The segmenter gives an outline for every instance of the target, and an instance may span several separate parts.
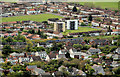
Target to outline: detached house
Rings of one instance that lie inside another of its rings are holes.
[[[30,62],[37,61],[41,61],[41,60],[40,56],[33,56],[30,58]]]
[[[47,55],[46,51],[39,51],[41,52],[37,52],[36,51],[35,56],[39,56],[41,59],[45,60],[47,56]]]
[[[89,56],[91,56],[87,54],[82,52],[81,51],[74,48],[71,48],[69,51],[71,59],[72,58],[74,58],[81,59],[79,58],[88,59]]]
[[[57,54],[53,53],[50,54],[46,56],[46,61],[55,60],[56,60],[57,56]]]
[[[94,48],[90,48],[87,52],[87,53],[92,55],[101,53],[101,50],[99,49]]]

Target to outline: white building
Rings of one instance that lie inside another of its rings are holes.
[[[78,28],[78,20],[67,20],[67,29],[72,30],[77,30]]]

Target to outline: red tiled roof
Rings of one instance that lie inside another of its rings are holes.
[[[113,32],[120,32],[120,29],[113,29]]]
[[[30,9],[30,11],[35,11],[35,9]]]
[[[34,34],[28,34],[27,38],[28,37],[30,37]]]
[[[14,21],[12,22],[4,22],[1,24],[14,24],[18,22]]]

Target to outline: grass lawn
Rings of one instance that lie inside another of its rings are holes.
[[[89,3],[89,6],[94,5],[95,7],[99,7],[104,9],[107,8],[114,10],[117,10],[118,8],[118,2],[86,2]],[[87,3],[85,2],[77,2],[75,3],[79,3],[83,5]]]
[[[96,36],[90,37],[92,36],[88,37],[81,37],[84,39],[88,40],[93,39],[97,39],[97,38],[101,39],[105,39],[112,40],[112,37],[118,37],[118,35],[111,35],[109,36]]]
[[[73,33],[82,32],[95,31],[100,29],[95,29],[88,27],[78,27],[78,30],[65,30],[67,31],[63,32],[62,31],[63,35],[67,35],[69,33]]]
[[[36,21],[40,22],[48,20],[50,18],[63,18],[61,16],[50,14],[40,14],[36,15],[30,15],[20,16],[10,17],[2,18],[2,22],[6,22],[19,21],[29,20]]]

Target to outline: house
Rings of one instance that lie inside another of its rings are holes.
[[[108,58],[112,57],[113,54],[108,54],[107,53],[106,58]]]
[[[81,51],[74,48],[71,48],[69,51],[71,59],[72,58],[74,58],[81,59],[79,58],[88,59],[89,56],[91,56],[87,54],[82,52]]]
[[[37,61],[41,61],[41,60],[40,56],[33,56],[30,58],[30,62]]]
[[[32,9],[28,10],[27,13],[28,15],[33,14],[39,14],[40,12],[40,10]]]
[[[24,57],[24,53],[18,53],[14,52],[10,54],[10,57]]]
[[[91,67],[96,71],[92,74],[95,75],[100,74],[105,75],[105,72],[101,65],[97,65],[95,64]]]
[[[101,26],[100,25],[100,23],[94,22],[92,22],[92,26],[97,27]]]
[[[67,29],[70,30],[77,30],[78,28],[78,24],[79,26],[78,21],[79,20],[66,20],[67,24]]]
[[[59,54],[66,54],[68,50],[66,49],[60,49],[59,52]]]
[[[86,76],[86,72],[85,74],[83,71],[73,67],[72,68],[68,68],[68,72],[73,76],[79,75],[84,76]]]
[[[46,72],[42,69],[40,68],[35,68],[31,71],[34,72],[35,75],[40,75]]]
[[[31,57],[35,56],[35,52],[27,52],[26,54],[25,52],[25,57]]]
[[[120,48],[117,48],[114,52],[118,54],[120,54]]]
[[[56,60],[56,56],[57,57],[55,53],[52,53],[46,56],[46,61],[55,60]]]
[[[64,76],[63,72],[59,71],[55,71],[57,72],[52,73],[53,77],[64,77]]]
[[[64,71],[62,70],[67,71],[68,68],[62,65],[58,68],[58,71]]]
[[[10,58],[12,57],[8,57],[7,59],[6,57],[6,62],[12,62],[10,63],[14,65],[17,64],[19,61],[17,57]]]
[[[111,33],[113,35],[114,34],[115,35],[119,35],[120,33],[120,29],[113,29]]]
[[[30,61],[30,58],[26,57],[22,58],[23,57],[19,57],[19,63],[28,62]]]
[[[26,67],[26,70],[29,71],[36,69],[38,67],[35,65],[30,65]]]
[[[118,61],[113,61],[110,65],[110,66],[115,67],[116,67],[120,66],[120,63],[116,62]]]
[[[35,52],[35,56],[39,56],[41,59],[45,60],[47,56],[47,55],[46,51],[41,51],[39,52]]]
[[[43,77],[54,77],[48,72],[46,73],[41,73],[40,76]]]
[[[57,56],[56,54],[56,59],[58,59],[65,58],[66,60],[66,58],[65,54],[58,54]]]
[[[120,60],[120,55],[119,54],[116,54],[112,55],[113,60]]]
[[[113,44],[119,40],[116,39],[115,41],[113,38],[112,43]]]
[[[3,58],[0,58],[0,63],[4,63],[4,62]]]
[[[93,48],[91,47],[87,52],[87,53],[92,55],[101,53],[101,50],[99,49]]]

